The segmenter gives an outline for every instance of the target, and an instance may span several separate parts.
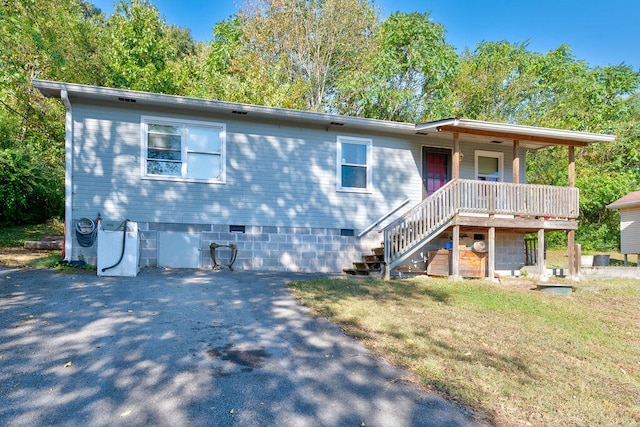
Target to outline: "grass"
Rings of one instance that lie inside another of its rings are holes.
[[[36,241],[47,235],[63,235],[63,224],[58,221],[52,221],[46,224],[23,226],[16,226],[0,228],[0,267],[11,267],[50,268],[56,267],[61,259],[61,250],[45,251],[32,251],[24,249],[24,241]]]
[[[567,268],[568,262],[568,255],[566,250],[547,250],[547,254],[546,263],[548,268]],[[618,252],[612,251],[607,252],[588,252],[589,255],[593,255],[606,254],[610,255],[610,266],[614,266],[619,267],[624,266],[624,255]],[[637,257],[634,255],[628,255],[628,266],[637,266]],[[586,253],[582,254],[586,256]]]
[[[458,282],[429,278],[388,281],[322,278],[290,285],[301,300],[318,314],[339,324],[348,334],[361,340],[375,353],[412,373],[417,384],[425,389],[436,390],[487,415],[489,423],[503,426],[530,425],[538,426],[611,425],[640,425],[640,302],[640,280],[590,281],[567,298],[530,291],[534,283],[525,279],[514,279],[509,284],[475,280]]]
[[[47,235],[63,235],[63,224],[59,221],[52,221],[49,223],[37,225],[21,226],[15,226],[0,228],[0,247],[11,248],[23,247],[24,241],[36,241]]]

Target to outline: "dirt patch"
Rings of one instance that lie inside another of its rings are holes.
[[[60,254],[62,251],[39,251],[29,250],[22,248],[14,248],[0,247],[0,268],[18,268],[27,267],[32,265],[39,260],[44,259],[56,254]]]

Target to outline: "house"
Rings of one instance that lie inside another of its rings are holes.
[[[624,264],[628,265],[628,254],[638,254],[638,265],[640,268],[640,191],[636,191],[628,194],[606,206],[609,209],[620,209],[620,229],[621,253],[624,254]]]
[[[384,248],[381,258],[387,277],[394,268],[423,262],[431,252],[448,248],[448,272],[454,277],[464,276],[461,245],[484,247],[485,276],[516,273],[525,262],[524,234],[537,232],[540,272],[544,274],[544,232],[564,229],[568,234],[570,259],[574,258],[574,233],[577,227],[579,191],[575,188],[574,149],[597,141],[613,141],[615,136],[453,118],[418,124],[403,123],[40,80],[32,83],[43,95],[61,99],[66,108],[66,230],[74,230],[81,221],[100,215],[103,221],[117,223],[127,218],[137,223],[140,246],[140,266],[209,267],[209,244],[234,244],[238,249],[236,267],[242,269],[335,272],[343,270],[378,246]],[[526,152],[556,145],[568,147],[568,188],[525,184]],[[68,260],[83,259],[95,264],[96,248],[79,245],[77,233],[67,232],[64,251]]]

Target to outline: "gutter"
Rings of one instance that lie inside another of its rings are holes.
[[[64,253],[64,261],[70,261],[71,257],[73,233],[72,220],[72,179],[73,163],[72,148],[73,128],[72,109],[67,90],[64,89],[60,91],[60,97],[65,107],[65,214],[64,218],[65,230]]]

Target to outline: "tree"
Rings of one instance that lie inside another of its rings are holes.
[[[239,16],[216,26],[209,63],[212,81],[217,88],[225,92],[225,99],[243,100],[262,104],[293,107],[316,111],[324,110],[327,100],[334,96],[336,82],[358,68],[362,57],[361,52],[367,48],[370,35],[376,24],[376,14],[371,4],[363,0],[267,0],[263,1],[247,1]]]
[[[529,96],[534,83],[534,76],[530,73],[533,69],[533,63],[538,59],[538,55],[528,51],[526,43],[513,44],[505,41],[499,42],[480,42],[474,51],[467,50],[462,54],[460,69],[455,79],[456,101],[457,106],[455,115],[472,119],[506,122],[517,122],[525,125],[525,111],[536,107],[527,103],[531,100]]]
[[[300,109],[305,108],[303,101],[304,86],[300,78],[293,81],[283,77],[278,69],[273,68],[271,64],[264,64],[248,44],[245,36],[246,20],[237,15],[217,24],[214,28],[212,41],[207,51],[200,51],[206,54],[206,58],[193,75],[194,79],[189,90],[191,95],[229,101]]]
[[[62,214],[64,163],[64,111],[59,102],[45,99],[31,86],[31,79],[40,78],[85,83],[94,83],[99,81],[101,67],[98,60],[98,27],[102,16],[96,9],[76,0],[64,0],[56,2],[17,1],[4,2],[0,19],[0,39],[4,42],[0,53],[0,152],[0,205],[2,209],[0,224],[17,224],[38,221]]]
[[[170,42],[179,40],[179,35],[174,31],[167,37],[167,28],[156,7],[147,0],[131,0],[129,4],[125,0],[121,0],[115,7],[115,11],[106,22],[105,33],[105,45],[102,52],[104,65],[105,85],[113,87],[172,94],[177,93],[179,89],[173,78],[169,61],[177,56],[177,47]]]
[[[361,59],[361,66],[354,75],[349,74],[342,76],[342,80],[336,96],[337,109],[340,113],[391,120],[417,122],[445,117],[452,113],[452,80],[457,70],[458,57],[453,46],[446,43],[444,27],[440,24],[432,22],[429,13],[413,13],[394,13],[386,19],[377,27],[370,43],[373,48],[367,53],[371,56]]]

